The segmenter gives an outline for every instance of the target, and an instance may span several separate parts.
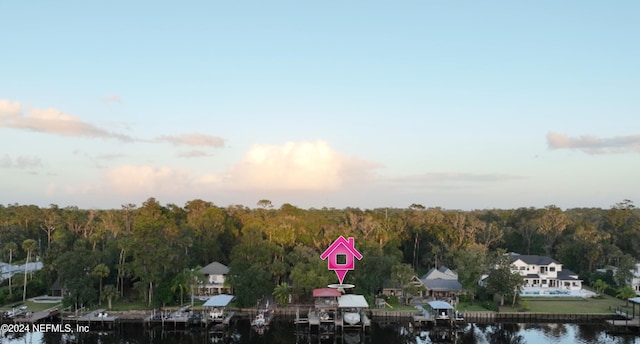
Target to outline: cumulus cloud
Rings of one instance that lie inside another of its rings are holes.
[[[107,170],[105,176],[110,189],[120,194],[128,195],[143,194],[152,195],[150,194],[180,192],[190,188],[190,186],[193,182],[190,171],[182,169],[174,169],[166,167],[138,166],[132,165],[126,165]]]
[[[5,154],[4,157],[0,158],[0,168],[10,168],[27,169],[38,168],[44,166],[40,158],[36,157],[22,156],[18,156],[13,160],[9,155]]]
[[[265,196],[256,196],[256,192],[262,195],[266,192],[270,195],[286,195],[287,200],[296,195],[304,194],[307,198],[311,192],[349,192],[371,180],[371,171],[378,165],[355,158],[346,156],[335,151],[324,141],[316,142],[292,142],[281,145],[258,145],[251,147],[241,159],[224,173],[204,172],[164,166],[160,167],[145,165],[125,165],[104,169],[102,173],[102,181],[79,187],[71,188],[61,185],[51,186],[50,193],[81,196],[98,195],[103,198],[122,199],[144,199],[151,196],[162,199],[183,200],[206,197],[216,194],[227,199],[232,203],[245,196],[249,199]]]
[[[314,142],[289,142],[282,145],[254,145],[234,167],[230,168],[225,178],[225,182],[232,187],[240,189],[273,190],[294,190],[327,191],[336,190],[351,182],[368,178],[372,169],[378,166],[374,163],[343,155],[335,151],[324,141]]]
[[[606,138],[602,138],[594,136],[588,136],[570,137],[562,133],[548,132],[547,139],[548,144],[551,149],[577,149],[589,154],[625,153],[640,153],[640,135],[622,136],[618,136]]]
[[[0,100],[0,127],[19,129],[65,136],[74,137],[112,138],[127,142],[134,141],[131,137],[118,133],[114,133],[55,109],[41,109],[33,108],[29,110],[25,110],[18,102],[12,102],[8,100]]]
[[[189,134],[185,134],[176,136],[169,136],[169,135],[157,137],[154,141],[159,142],[167,142],[177,146],[182,145],[192,146],[213,147],[224,147],[224,139],[216,136],[209,135],[197,133],[193,133]]]

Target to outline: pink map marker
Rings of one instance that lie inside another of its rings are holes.
[[[340,236],[321,254],[320,258],[324,260],[328,258],[328,269],[333,270],[336,274],[340,283],[342,285],[346,274],[349,270],[354,270],[355,264],[355,259],[361,260],[363,256],[360,252],[355,249],[354,244],[354,238],[350,237],[346,239],[342,236]]]

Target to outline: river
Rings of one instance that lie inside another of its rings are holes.
[[[231,343],[236,344],[272,343],[293,344],[312,343],[353,344],[413,344],[417,342],[416,337],[420,337],[420,333],[408,333],[401,335],[405,330],[396,328],[378,328],[374,326],[369,335],[363,336],[357,333],[348,333],[343,336],[328,336],[324,337],[312,336],[296,333],[295,328],[290,323],[274,322],[269,330],[261,335],[250,329],[248,321],[240,321],[231,330],[224,334],[217,334],[203,329],[183,330],[163,330],[159,328],[149,329],[140,324],[121,324],[117,329],[110,331],[91,331],[87,333],[65,334],[53,332],[45,332],[10,334],[1,334],[0,343],[67,344],[75,343],[98,344],[131,344],[135,343],[174,344],[182,343],[189,344]],[[546,343],[567,344],[590,344],[594,343],[613,344],[640,344],[640,336],[615,336],[607,334],[603,325],[593,324],[497,324],[489,325],[469,324],[457,334],[456,339],[446,342],[461,344],[489,343],[504,344]],[[435,338],[424,342],[435,342]]]

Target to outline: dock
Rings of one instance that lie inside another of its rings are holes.
[[[60,312],[56,307],[51,309],[35,312],[27,312],[20,315],[12,318],[14,323],[38,323],[43,321],[52,319],[60,314]]]
[[[112,329],[116,323],[119,317],[113,316],[108,314],[105,309],[99,309],[94,311],[88,312],[78,317],[70,316],[63,318],[63,321],[74,322],[78,324],[83,324],[88,325],[92,327],[98,327],[104,329]]]
[[[202,320],[202,313],[192,311],[190,306],[185,306],[173,311],[155,311],[148,317],[143,320],[146,323],[165,326],[166,325],[173,325],[174,329],[181,328],[185,328],[192,325],[206,324]]]

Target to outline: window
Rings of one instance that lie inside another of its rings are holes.
[[[347,263],[347,259],[345,254],[337,254],[336,257],[336,263],[342,265],[346,264]]]
[[[555,270],[555,267],[549,267],[549,271],[551,272],[555,272],[556,268]]]
[[[520,269],[518,270],[524,271],[526,267],[522,266],[518,268]]]

